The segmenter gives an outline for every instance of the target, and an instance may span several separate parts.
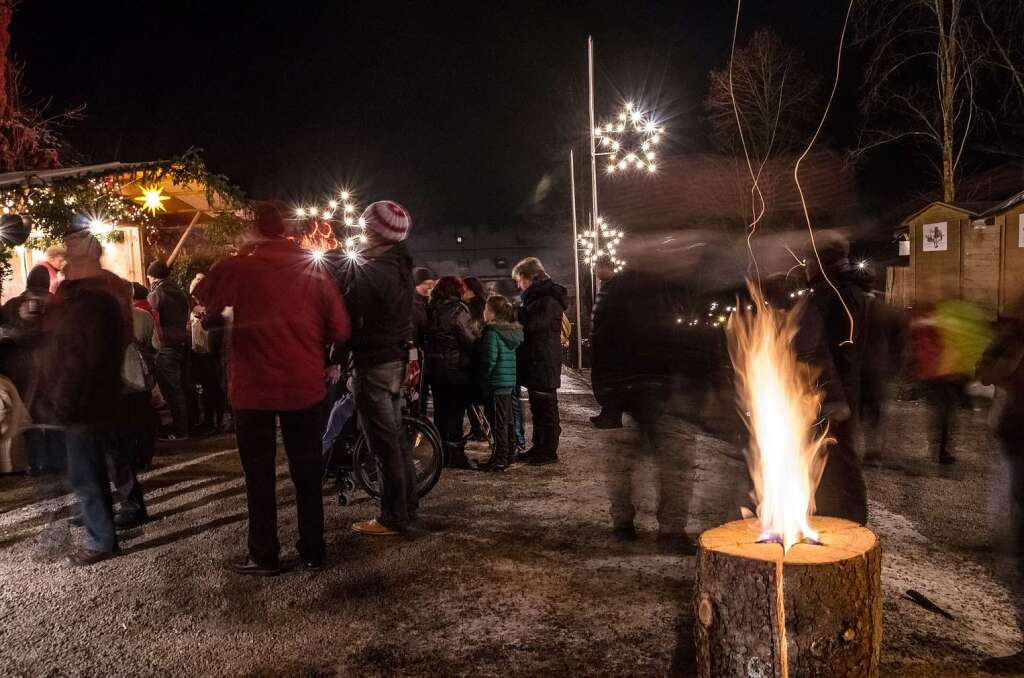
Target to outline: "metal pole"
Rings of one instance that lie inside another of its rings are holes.
[[[580,290],[580,276],[579,265],[578,240],[577,214],[575,196],[575,184],[574,153],[570,148],[570,175],[573,240],[572,245],[574,266],[576,306],[575,314],[576,318],[577,358],[577,369],[582,370],[583,366],[582,355],[581,299]]]
[[[590,124],[588,134],[590,141],[591,171],[591,185],[592,201],[591,224],[593,231],[595,257],[600,249],[600,231],[597,220],[599,217],[598,204],[596,158],[595,117],[594,67],[593,44],[592,36],[588,36],[588,73],[589,95],[589,120]],[[596,266],[592,265],[591,272],[595,294],[600,288],[600,283],[596,278]]]

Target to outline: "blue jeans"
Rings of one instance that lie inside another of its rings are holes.
[[[400,360],[368,368],[356,368],[353,380],[355,403],[370,452],[376,457],[380,487],[381,503],[379,523],[393,529],[403,530],[415,516],[418,506],[415,470],[410,447],[407,443],[402,418],[401,390],[407,365]]]
[[[527,442],[526,438],[524,422],[522,411],[521,394],[521,389],[518,385],[514,387],[512,395],[512,410],[513,428],[516,446],[525,447]]]
[[[113,520],[112,498],[107,471],[105,448],[101,433],[84,429],[69,429],[66,433],[69,481],[77,497],[86,532],[85,546],[89,551],[110,552],[117,548],[117,538]]]
[[[346,394],[336,401],[334,403],[331,409],[325,431],[322,437],[322,453],[325,454],[331,449],[355,411],[355,404],[352,397]]]

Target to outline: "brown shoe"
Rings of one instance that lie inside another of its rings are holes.
[[[116,548],[112,551],[95,551],[83,548],[72,553],[67,556],[67,564],[72,567],[79,567],[90,566],[103,561],[114,557],[118,555],[120,551]]]
[[[376,519],[353,523],[351,527],[352,531],[360,534],[372,536],[389,536],[398,535],[399,531],[390,528],[382,524]]]

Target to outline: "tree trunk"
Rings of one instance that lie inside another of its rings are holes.
[[[698,674],[701,678],[736,677],[789,678],[817,676],[871,678],[878,677],[881,640],[880,544],[872,532],[846,520],[817,517],[812,522],[822,544],[796,544],[784,556],[780,544],[758,544],[760,525],[756,520],[736,521],[707,531],[700,536],[695,599],[697,623],[695,627]]]

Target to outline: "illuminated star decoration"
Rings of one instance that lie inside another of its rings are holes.
[[[142,187],[142,195],[133,199],[141,204],[141,209],[149,211],[150,215],[155,215],[159,211],[166,211],[166,207],[163,203],[171,198],[163,194],[163,187],[154,186],[148,188]]]
[[[603,248],[595,250],[594,235],[593,231],[587,231],[582,233],[579,238],[579,242],[583,256],[585,262],[593,266],[601,256],[607,256],[614,267],[615,272],[620,272],[626,265],[626,261],[617,257],[617,249],[624,235],[624,231],[611,227],[602,217],[598,217],[597,223]]]
[[[296,208],[295,213],[297,218],[310,220],[310,224],[300,242],[301,246],[311,251],[315,259],[321,259],[324,253],[334,249],[341,245],[345,253],[351,256],[358,252],[360,245],[366,242],[365,221],[359,216],[359,210],[350,191],[342,189],[336,196],[328,200],[324,207],[313,206]],[[345,232],[344,240],[340,243],[336,234],[340,232]]]
[[[636,107],[633,102],[627,102],[615,120],[594,129],[593,134],[601,155],[607,158],[606,170],[609,175],[633,169],[654,173],[657,169],[655,148],[663,138],[665,127],[656,122],[653,115]]]

